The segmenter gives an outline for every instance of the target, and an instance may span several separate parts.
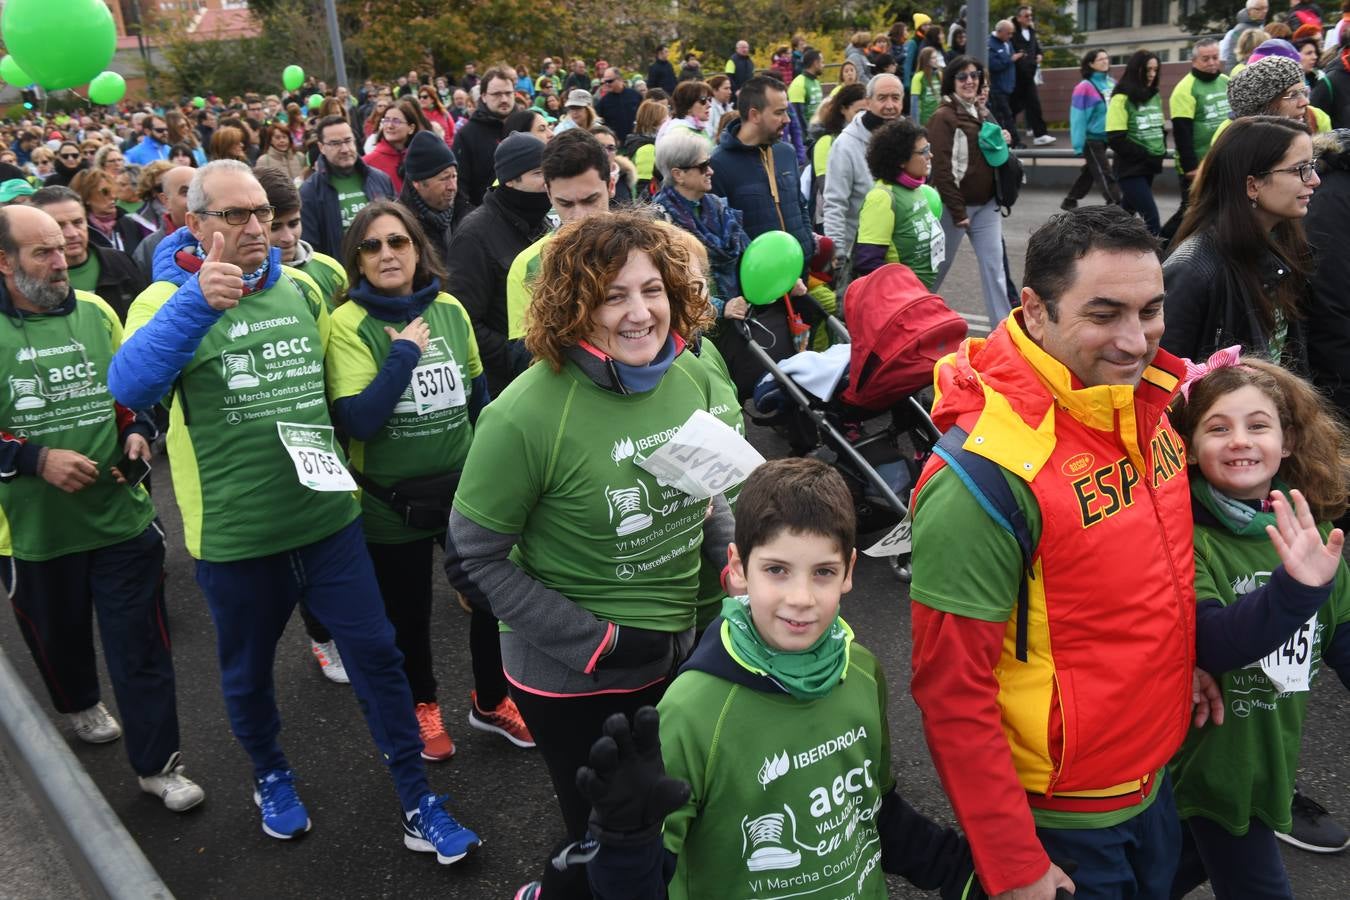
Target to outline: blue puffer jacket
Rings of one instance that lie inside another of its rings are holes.
[[[176,259],[177,252],[194,248],[198,241],[185,226],[164,238],[155,252],[153,273],[155,282],[169,281],[179,288],[144,326],[134,331],[113,358],[108,375],[109,390],[120,403],[134,409],[149,408],[167,395],[180,372],[191,360],[202,340],[224,313],[209,306],[199,287],[197,275],[184,269]],[[275,247],[270,250],[268,271],[257,291],[273,287],[282,274],[281,251]]]
[[[727,129],[711,157],[713,169],[712,192],[726,199],[728,205],[742,213],[745,232],[752,239],[767,231],[786,230],[801,243],[805,260],[810,260],[814,253],[814,238],[805,204],[799,190],[799,172],[793,147],[782,141],[775,141],[771,150],[779,201],[777,212],[759,147],[745,145],[737,138],[742,122],[737,121]]]
[[[1012,59],[1012,43],[998,40],[992,33],[988,38],[988,69],[991,91],[1011,95],[1016,87],[1016,74],[1015,65]]]

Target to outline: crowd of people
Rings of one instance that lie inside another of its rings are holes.
[[[282,745],[272,669],[282,633],[297,606],[319,671],[352,687],[399,797],[404,846],[453,864],[480,847],[473,812],[430,790],[424,766],[453,756],[430,639],[436,544],[468,622],[470,725],[543,757],[566,832],[518,897],[885,896],[885,872],[952,897],[1179,897],[1208,879],[1219,897],[1291,897],[1276,837],[1325,853],[1350,847],[1350,834],[1294,785],[1310,680],[1325,665],[1350,686],[1350,576],[1341,557],[1350,457],[1350,318],[1343,247],[1350,246],[1350,49],[1308,4],[1267,25],[1267,0],[1250,0],[1225,40],[1199,39],[1168,103],[1182,208],[1163,224],[1151,190],[1167,152],[1158,55],[1138,49],[1116,81],[1105,49],[1087,51],[1066,117],[1083,169],[1057,214],[1031,236],[1020,290],[1011,279],[1002,222],[1016,199],[1015,149],[1053,143],[1038,94],[1044,55],[1029,6],[990,31],[987,67],[968,54],[965,20],[942,24],[921,13],[881,34],[856,32],[839,62],[794,37],[760,70],[741,40],[716,75],[658,49],[643,78],[601,60],[465,67],[460,80],[409,72],[391,83],[179,103],[152,101],[4,124],[0,175],[0,546],[2,579],[52,703],[84,742],[124,741],[140,787],[180,813],[205,799],[182,761],[163,577],[166,539],[151,496],[150,460],[168,455],[185,541],[214,624],[229,727],[250,759],[262,831],[289,841],[313,826]],[[936,293],[968,238],[993,332],[938,363],[933,418],[946,435],[913,492],[912,683],[933,762],[962,830],[939,827],[901,798],[889,755],[886,676],[838,612],[856,561],[853,495],[839,473],[815,459],[773,460],[735,488],[701,500],[657,479],[641,463],[699,410],[738,431],[764,365],[819,345],[822,314],[848,319],[847,284],[898,264]],[[800,277],[778,300],[748,303],[738,264],[754,238],[781,230],[801,247]],[[94,614],[121,721],[100,701],[93,643]]]

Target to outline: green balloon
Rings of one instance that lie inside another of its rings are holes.
[[[192,101],[193,106],[198,109],[203,109],[206,105],[206,100],[200,96],[195,96]]]
[[[98,105],[113,105],[122,100],[126,92],[126,83],[124,77],[115,72],[105,71],[97,76],[90,84],[88,94],[90,101]]]
[[[318,110],[324,101],[324,96],[318,93],[314,93],[308,98],[307,105],[310,110]]]
[[[292,64],[285,67],[283,74],[283,84],[286,89],[292,91],[299,89],[304,82],[305,74],[303,69],[298,65]]]
[[[919,190],[923,195],[933,216],[940,219],[943,211],[943,204],[940,196],[937,190],[928,184],[920,185]]]
[[[784,231],[763,232],[751,242],[742,256],[740,264],[741,293],[750,304],[765,305],[775,302],[790,290],[801,276],[804,260],[803,250],[796,238]]]
[[[116,29],[110,10],[105,0],[7,0],[0,18],[0,29],[7,48],[18,64],[36,83],[50,90],[65,89],[88,83],[107,67],[116,49]]]
[[[12,57],[7,55],[0,62],[0,78],[9,84],[24,87],[34,82]]]

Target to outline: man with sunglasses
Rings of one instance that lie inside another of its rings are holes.
[[[167,159],[169,154],[168,129],[164,118],[156,115],[148,115],[141,121],[142,138],[136,146],[125,152],[125,162],[143,166],[155,161]]]
[[[323,358],[328,336],[328,311],[313,281],[295,270],[283,270],[280,250],[269,247],[266,231],[276,213],[250,169],[236,160],[217,160],[196,171],[189,189],[187,225],[161,247],[162,277],[137,299],[128,318],[127,338],[109,369],[109,391],[135,408],[167,397],[171,407],[170,448],[186,540],[215,625],[225,699],[232,729],[253,763],[254,796],[266,834],[286,841],[310,830],[311,820],[295,789],[295,778],[279,742],[280,716],[274,699],[273,664],[276,644],[299,598],[335,637],[373,737],[400,795],[404,845],[452,864],[478,846],[478,836],[454,822],[427,784],[410,689],[365,546],[354,488],[326,404]]]
[[[352,128],[346,116],[334,114],[321,119],[316,130],[320,154],[313,173],[300,188],[302,218],[304,231],[315,250],[332,257],[340,257],[342,237],[356,214],[372,200],[380,198],[394,198],[395,192],[390,176],[362,162]]]
[[[635,90],[627,85],[617,68],[611,67],[605,69],[602,79],[602,92],[595,105],[596,112],[603,120],[605,124],[613,130],[620,145],[624,142],[632,130],[635,123],[637,110],[642,101],[642,96]]]

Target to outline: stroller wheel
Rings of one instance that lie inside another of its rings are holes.
[[[898,555],[889,558],[889,563],[893,573],[900,582],[906,584],[910,584],[912,580],[912,572],[908,555]]]

